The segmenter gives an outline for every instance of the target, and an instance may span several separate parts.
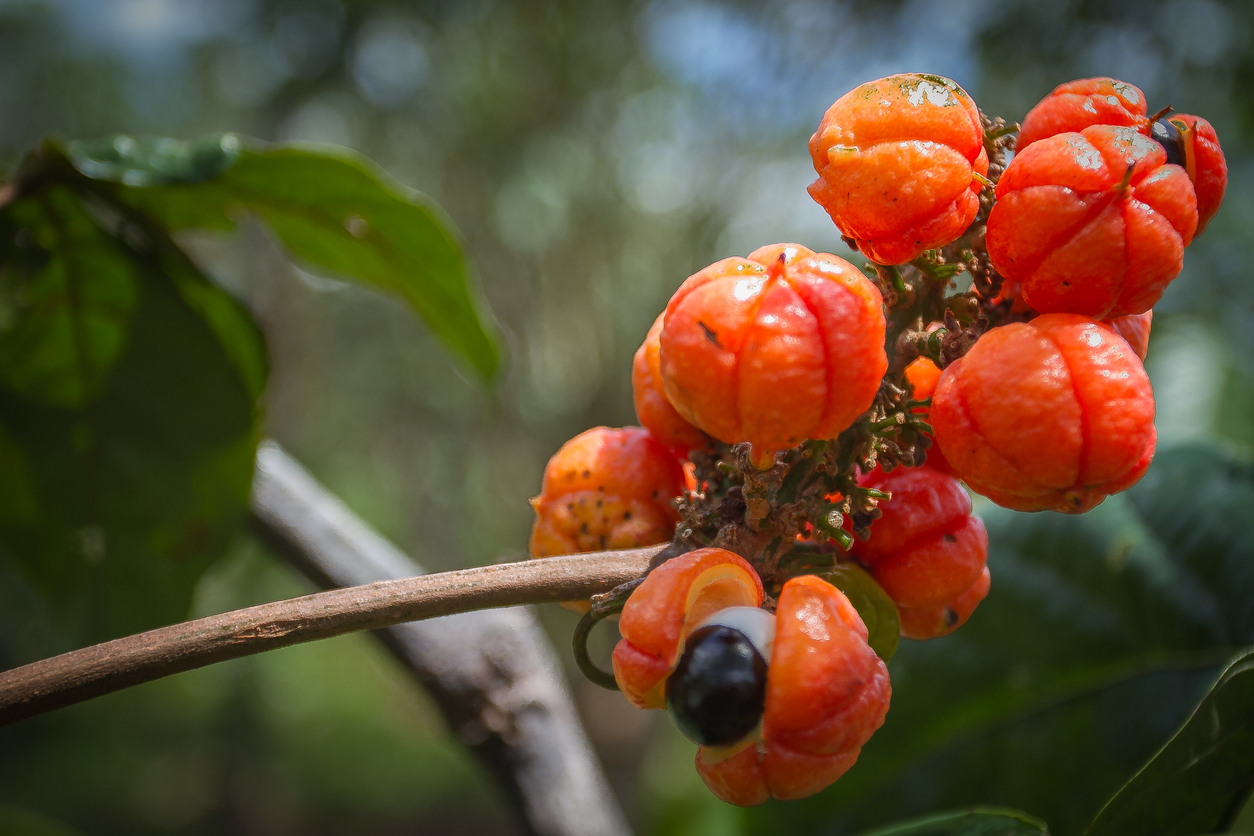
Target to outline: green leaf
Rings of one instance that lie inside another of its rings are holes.
[[[859,566],[849,562],[836,564],[833,570],[819,575],[843,592],[860,615],[869,632],[869,645],[887,664],[896,652],[900,638],[900,619],[896,605],[873,577]]]
[[[1184,836],[1206,830],[1218,832],[1228,827],[1240,812],[1254,786],[1254,649],[1234,658],[1182,728],[1164,746],[1102,809],[1086,832],[1090,836],[1122,836],[1126,834],[1165,836]]]
[[[117,136],[96,140],[69,142],[65,147],[66,154],[76,168],[90,178],[110,181],[136,187],[148,187],[181,183],[198,183],[217,177],[230,167],[241,149],[239,139],[231,134],[218,134],[187,141],[168,138]]]
[[[811,831],[856,832],[899,817],[976,804],[995,804],[1033,811],[1060,833],[1080,833],[1108,797],[1163,744],[1195,706],[1225,660],[1254,641],[1254,466],[1249,460],[1204,445],[1162,451],[1143,482],[1085,515],[1019,514],[980,504],[990,537],[991,592],[966,624],[950,636],[927,642],[903,641],[889,667],[894,691],[885,724],[864,747],[857,764],[830,789],[812,799],[750,811],[751,832]]]
[[[976,808],[969,810],[938,814],[895,824],[861,834],[861,836],[1048,836],[1049,831],[1045,823],[1029,815],[1012,809],[990,808]]]
[[[97,225],[69,189],[59,186],[14,203],[0,215],[0,325],[0,384],[35,401],[65,407],[81,407],[96,395],[124,347],[137,295],[137,279],[128,252]]]
[[[404,298],[443,342],[485,378],[492,378],[500,361],[495,327],[471,280],[450,220],[426,197],[393,181],[368,160],[348,150],[329,146],[265,147],[228,134],[191,143],[121,138],[92,143],[70,143],[64,153],[82,175],[118,184],[117,197],[170,229],[193,227],[230,229],[236,220],[251,213],[263,220],[286,249],[309,269],[362,283]]]
[[[94,283],[126,281],[130,308],[126,320],[110,320],[121,333],[86,345],[108,347],[93,354],[92,375],[71,386],[33,388],[15,373],[26,358],[11,353],[0,360],[0,462],[13,465],[0,469],[0,562],[43,596],[66,629],[52,641],[59,646],[135,632],[184,618],[196,580],[239,528],[246,512],[259,427],[257,401],[267,373],[261,336],[239,303],[201,276],[165,233],[141,217],[111,219],[107,205],[88,216],[74,194],[57,188],[20,200],[37,202],[36,210],[6,213],[6,219],[20,234],[3,239],[36,241],[48,263],[78,264],[75,280],[89,290]],[[60,375],[73,377],[76,366],[63,358],[80,354],[73,329],[44,328],[45,356],[66,364]],[[57,319],[44,308],[17,307],[12,331],[32,334],[42,322]],[[0,275],[21,267],[26,251],[15,243],[0,251]],[[80,392],[78,397],[51,398],[47,391]],[[70,234],[66,228],[90,224],[94,231]],[[117,275],[94,269],[101,262]]]

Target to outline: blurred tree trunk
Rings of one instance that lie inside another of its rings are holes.
[[[523,819],[526,832],[546,836],[626,836],[630,831],[582,728],[553,651],[528,607],[473,612],[395,626],[377,633],[392,652],[424,684],[440,706],[452,729],[496,778]],[[278,446],[268,442],[259,449],[252,501],[253,527],[267,544],[325,589],[422,574],[424,570],[358,518]]]

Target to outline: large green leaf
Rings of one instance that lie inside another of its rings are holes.
[[[70,188],[57,186],[12,204],[0,217],[0,238],[5,242],[3,259],[0,263],[0,384],[38,402],[65,407],[81,407],[96,394],[124,347],[130,318],[136,303],[137,281],[129,253],[93,221]]]
[[[1232,824],[1254,787],[1254,650],[1237,657],[1226,669],[1183,727],[1104,807],[1086,832],[1091,836],[1186,836],[1203,831],[1219,832]]]
[[[898,817],[981,803],[1011,806],[1043,817],[1058,834],[1080,833],[1105,800],[1167,739],[1201,697],[1219,665],[1254,639],[1254,469],[1248,461],[1205,446],[1163,451],[1142,484],[1083,516],[1025,515],[982,506],[990,537],[991,592],[966,625],[950,636],[929,642],[904,641],[890,664],[894,692],[886,723],[864,748],[858,764],[827,792],[799,804],[769,805],[749,815],[755,832],[854,832]]]
[[[35,304],[12,307],[11,329],[42,349],[38,363],[17,351],[0,360],[0,553],[9,583],[28,583],[75,627],[54,639],[55,644],[134,632],[184,617],[195,581],[232,535],[245,515],[258,429],[257,401],[267,373],[263,343],[247,312],[225,292],[205,280],[163,232],[142,218],[112,217],[105,206],[90,214],[69,189],[54,187],[18,200],[2,216],[10,234],[0,240],[0,276],[33,283],[54,264],[66,264],[63,280],[71,289]],[[127,315],[109,317],[75,303],[99,284],[126,288]],[[104,323],[86,327],[79,320],[94,316]],[[19,282],[14,297],[30,298]]]
[[[490,379],[500,362],[495,330],[472,284],[450,220],[425,196],[397,184],[366,159],[343,148],[263,146],[227,134],[191,143],[121,137],[88,143],[71,143],[65,148],[68,158],[82,175],[119,184],[116,196],[169,228],[203,227],[227,229],[250,212],[263,220],[292,255],[312,269],[357,281],[405,298],[438,337],[483,376]]]
[[[1015,810],[996,808],[976,808],[971,810],[938,814],[895,824],[862,834],[862,836],[1048,836],[1049,831],[1045,823],[1033,817]]]

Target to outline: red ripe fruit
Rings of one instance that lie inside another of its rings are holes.
[[[1146,97],[1138,87],[1110,78],[1100,77],[1073,81],[1058,86],[1025,116],[1019,132],[1016,149],[1022,151],[1035,142],[1061,133],[1078,132],[1095,125],[1122,126],[1144,131],[1148,126]]]
[[[633,400],[637,417],[641,425],[657,439],[683,457],[693,448],[705,448],[711,441],[707,435],[684,419],[675,409],[664,393],[660,365],[660,339],[664,318],[662,313],[656,319],[634,357],[632,372]]]
[[[528,547],[532,558],[597,550],[639,547],[670,541],[679,516],[671,503],[685,487],[685,474],[674,454],[639,426],[615,429],[597,426],[571,439],[551,458],[546,467],[540,495],[531,500],[536,516]]]
[[[1195,237],[1201,234],[1220,207],[1226,191],[1228,173],[1226,162],[1215,130],[1207,120],[1193,115],[1174,113],[1152,125],[1151,136],[1163,145],[1169,161],[1183,167],[1194,185],[1197,199],[1198,223]]]
[[[908,365],[905,371],[906,378],[912,388],[912,399],[917,400],[926,400],[932,397],[942,371],[927,357],[918,357]],[[951,473],[952,469],[949,465],[934,436],[929,436],[931,443],[926,452],[926,465],[942,473]],[[925,414],[929,411],[919,407],[916,412]]]
[[[1168,164],[1163,146],[1133,129],[1095,126],[1078,133],[1063,133],[1034,143],[1015,157],[997,185],[997,202],[989,217],[986,241],[991,262],[1008,280],[1019,282],[1025,303],[1035,311],[1077,313],[1101,319],[1142,313],[1154,305],[1182,267],[1183,248],[1191,242],[1198,219],[1195,191],[1183,167]]]
[[[950,244],[968,229],[978,209],[978,196],[989,167],[979,110],[966,92],[953,81],[935,75],[909,74],[892,76],[861,85],[838,99],[827,111],[809,146],[818,177],[808,189],[812,197],[827,211],[843,235],[856,241],[860,251],[879,264],[907,263],[925,250]]]
[[[974,584],[958,596],[942,605],[930,608],[899,608],[901,635],[911,639],[924,640],[940,637],[949,634],[966,622],[976,607],[988,594],[991,582],[990,571],[986,566]]]
[[[1140,359],[1144,362],[1147,352],[1153,314],[1152,310],[1142,314],[1130,315],[1109,320],[1105,323],[1126,340]]]
[[[1126,341],[1106,325],[1078,315],[1045,314],[1029,322],[1002,326],[986,332],[966,355],[945,369],[932,400],[931,424],[951,466],[968,486],[1006,508],[1025,511],[1050,510],[1081,514],[1101,502],[1107,495],[1127,489],[1141,478],[1151,462],[1156,442],[1153,393],[1142,365]]]
[[[850,551],[863,563],[900,610],[905,625],[910,614],[910,627],[903,628],[903,635],[921,640],[949,633],[964,621],[987,591],[987,587],[967,605],[963,596],[984,582],[989,541],[982,521],[971,513],[971,501],[957,479],[926,466],[914,468],[898,468],[887,474],[877,469],[858,480],[862,486],[890,492],[892,498],[880,502],[881,517],[872,524],[869,540],[856,542]],[[917,629],[917,622],[930,622],[932,628],[924,633]],[[935,611],[939,611],[940,619],[929,617]],[[962,599],[963,607],[955,606]]]
[[[727,258],[688,278],[669,301],[660,340],[660,366],[665,394],[683,419],[725,443],[751,442],[756,461],[767,461],[774,452],[792,447],[807,439],[829,439],[840,433],[871,405],[888,364],[884,348],[885,323],[880,292],[858,269],[841,258],[782,243],[759,249],[746,258]]]

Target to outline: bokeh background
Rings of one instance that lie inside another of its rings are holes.
[[[266,428],[358,512],[432,570],[522,557],[543,464],[564,440],[590,426],[631,424],[630,355],[683,278],[713,260],[784,240],[847,255],[834,226],[804,192],[813,175],[805,143],[829,103],[861,81],[895,72],[922,71],[953,77],[990,113],[1017,120],[1056,83],[1107,74],[1141,86],[1153,111],[1165,105],[1206,116],[1218,130],[1231,168],[1227,201],[1156,311],[1149,358],[1163,446],[1207,437],[1247,449],[1254,441],[1254,181],[1254,7],[1243,1],[1118,2],[955,0],[874,3],[796,2],[356,2],[325,0],[0,0],[0,164],[7,169],[47,133],[82,139],[118,132],[186,137],[229,129],[268,140],[334,143],[358,149],[441,204],[461,231],[478,280],[506,335],[510,358],[497,390],[489,392],[466,377],[401,303],[294,268],[258,228],[185,240],[211,275],[246,301],[264,327],[272,360]],[[0,800],[92,834],[510,833],[515,826],[493,787],[420,691],[369,636],[352,636],[195,671],[0,731]],[[762,824],[708,796],[690,765],[693,750],[662,717],[633,710],[574,675],[572,681],[585,723],[626,810],[640,833],[737,834]],[[308,592],[307,583],[244,537],[200,582],[194,615]],[[0,641],[9,660],[36,658],[56,634],[11,576],[0,602]],[[541,614],[568,663],[573,615],[555,608]]]

